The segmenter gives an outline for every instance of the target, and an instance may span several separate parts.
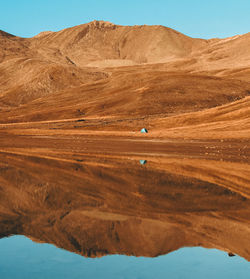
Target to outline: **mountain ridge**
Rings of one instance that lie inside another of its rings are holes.
[[[142,256],[155,256],[173,251],[183,246],[200,246],[220,249],[240,255],[250,261],[250,253],[247,249],[249,241],[249,208],[250,188],[249,184],[250,84],[250,34],[224,39],[194,39],[169,28],[160,26],[119,26],[103,22],[93,22],[55,32],[47,32],[28,39],[12,36],[0,31],[0,171],[0,237],[16,234],[23,234],[40,241],[51,243],[71,251],[92,257],[119,253]],[[144,126],[149,133],[139,133]],[[148,164],[140,165],[142,159]]]

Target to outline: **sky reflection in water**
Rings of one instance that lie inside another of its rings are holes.
[[[247,261],[237,256],[232,258],[228,257],[226,253],[214,249],[194,248],[183,248],[167,255],[154,258],[120,256],[116,255],[93,259],[89,258],[85,258],[76,254],[57,248],[53,245],[36,243],[23,236],[15,236],[6,238],[0,240],[0,279],[23,279],[30,278],[34,279],[91,278],[127,279],[168,278],[198,278],[227,278],[248,279],[250,275],[250,266]]]

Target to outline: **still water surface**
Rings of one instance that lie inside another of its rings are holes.
[[[248,279],[250,274],[250,266],[247,261],[237,256],[231,258],[224,252],[215,249],[193,248],[183,248],[170,254],[154,258],[137,257],[119,256],[115,255],[92,259],[83,257],[48,244],[35,243],[23,236],[12,236],[14,237],[5,238],[0,241],[1,256],[0,257],[0,279],[19,279],[23,278],[44,279],[82,278],[111,279],[143,279],[156,278],[160,279],[171,278],[175,279],[180,278],[184,279],[189,278],[197,279],[204,278],[227,278]]]
[[[138,279],[159,278],[227,278],[250,279],[250,190],[250,166],[248,161],[205,160],[201,158],[149,156],[144,157],[132,156],[88,156],[80,153],[72,154],[65,153],[49,154],[47,150],[39,150],[39,156],[33,153],[24,155],[8,151],[0,156],[0,279],[104,278]],[[232,257],[227,256],[230,252],[238,256]]]

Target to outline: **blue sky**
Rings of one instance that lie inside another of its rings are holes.
[[[18,36],[27,37],[31,37],[42,31],[50,30],[54,31],[95,20],[104,20],[123,25],[139,25],[143,24],[154,25],[162,25],[170,27],[192,37],[208,38],[217,37],[226,37],[246,33],[250,31],[250,22],[249,18],[250,10],[250,0],[156,0],[52,0],[1,0],[0,17],[0,29]]]

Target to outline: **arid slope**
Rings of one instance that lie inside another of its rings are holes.
[[[216,248],[235,253],[250,260],[249,237],[249,201],[250,195],[249,172],[250,63],[249,34],[223,39],[204,40],[191,38],[176,31],[162,26],[118,26],[107,22],[96,21],[56,32],[44,32],[32,38],[20,38],[1,31],[0,38],[0,237],[16,234],[24,234],[38,241],[44,241],[87,256],[97,256],[119,253],[131,255],[157,256],[185,246],[200,246]],[[139,159],[148,159],[148,165],[139,165]],[[144,126],[149,130],[148,134],[139,133]]]
[[[81,25],[56,32],[45,32],[32,38],[20,38],[1,31],[0,36],[0,102],[3,106],[24,104],[41,97],[49,95],[62,90],[74,88],[86,83],[105,78],[110,74],[114,74],[119,66],[152,64],[146,68],[150,75],[154,76],[156,71],[163,70],[169,72],[185,73],[189,72],[223,76],[228,75],[232,78],[235,74],[238,79],[247,79],[248,68],[250,59],[250,54],[248,48],[249,34],[226,39],[204,40],[191,38],[169,28],[161,26],[120,26],[105,22],[94,21],[90,23]],[[145,71],[144,67],[135,67],[140,73]],[[166,77],[160,76],[158,82],[164,81]],[[132,73],[134,68],[130,67],[126,70]],[[176,85],[180,84],[181,80],[177,80]]]
[[[0,48],[1,57],[0,70],[0,123],[7,123],[75,119],[84,117],[91,118],[104,117],[123,121],[129,119],[125,126],[130,127],[135,123],[136,127],[145,124],[155,129],[161,129],[156,120],[159,116],[161,123],[172,123],[174,128],[175,118],[167,119],[176,115],[184,118],[178,121],[177,126],[181,123],[192,123],[188,119],[195,116],[189,113],[196,112],[195,119],[201,122],[209,118],[209,123],[213,122],[213,112],[205,111],[200,114],[202,110],[217,107],[221,114],[225,110],[218,107],[240,100],[249,95],[250,87],[248,75],[250,62],[250,54],[247,46],[250,39],[249,34],[223,39],[204,40],[191,38],[169,28],[161,26],[119,26],[107,22],[96,21],[55,32],[44,32],[32,38],[20,38],[1,31],[0,36],[1,43]],[[243,112],[245,106],[242,102],[235,106],[248,118],[248,111]],[[224,118],[233,120],[230,112],[231,104]],[[119,130],[119,126],[109,128]],[[243,104],[243,108],[239,108],[239,104]],[[237,119],[235,111],[232,115]],[[171,124],[163,124],[164,128]]]

